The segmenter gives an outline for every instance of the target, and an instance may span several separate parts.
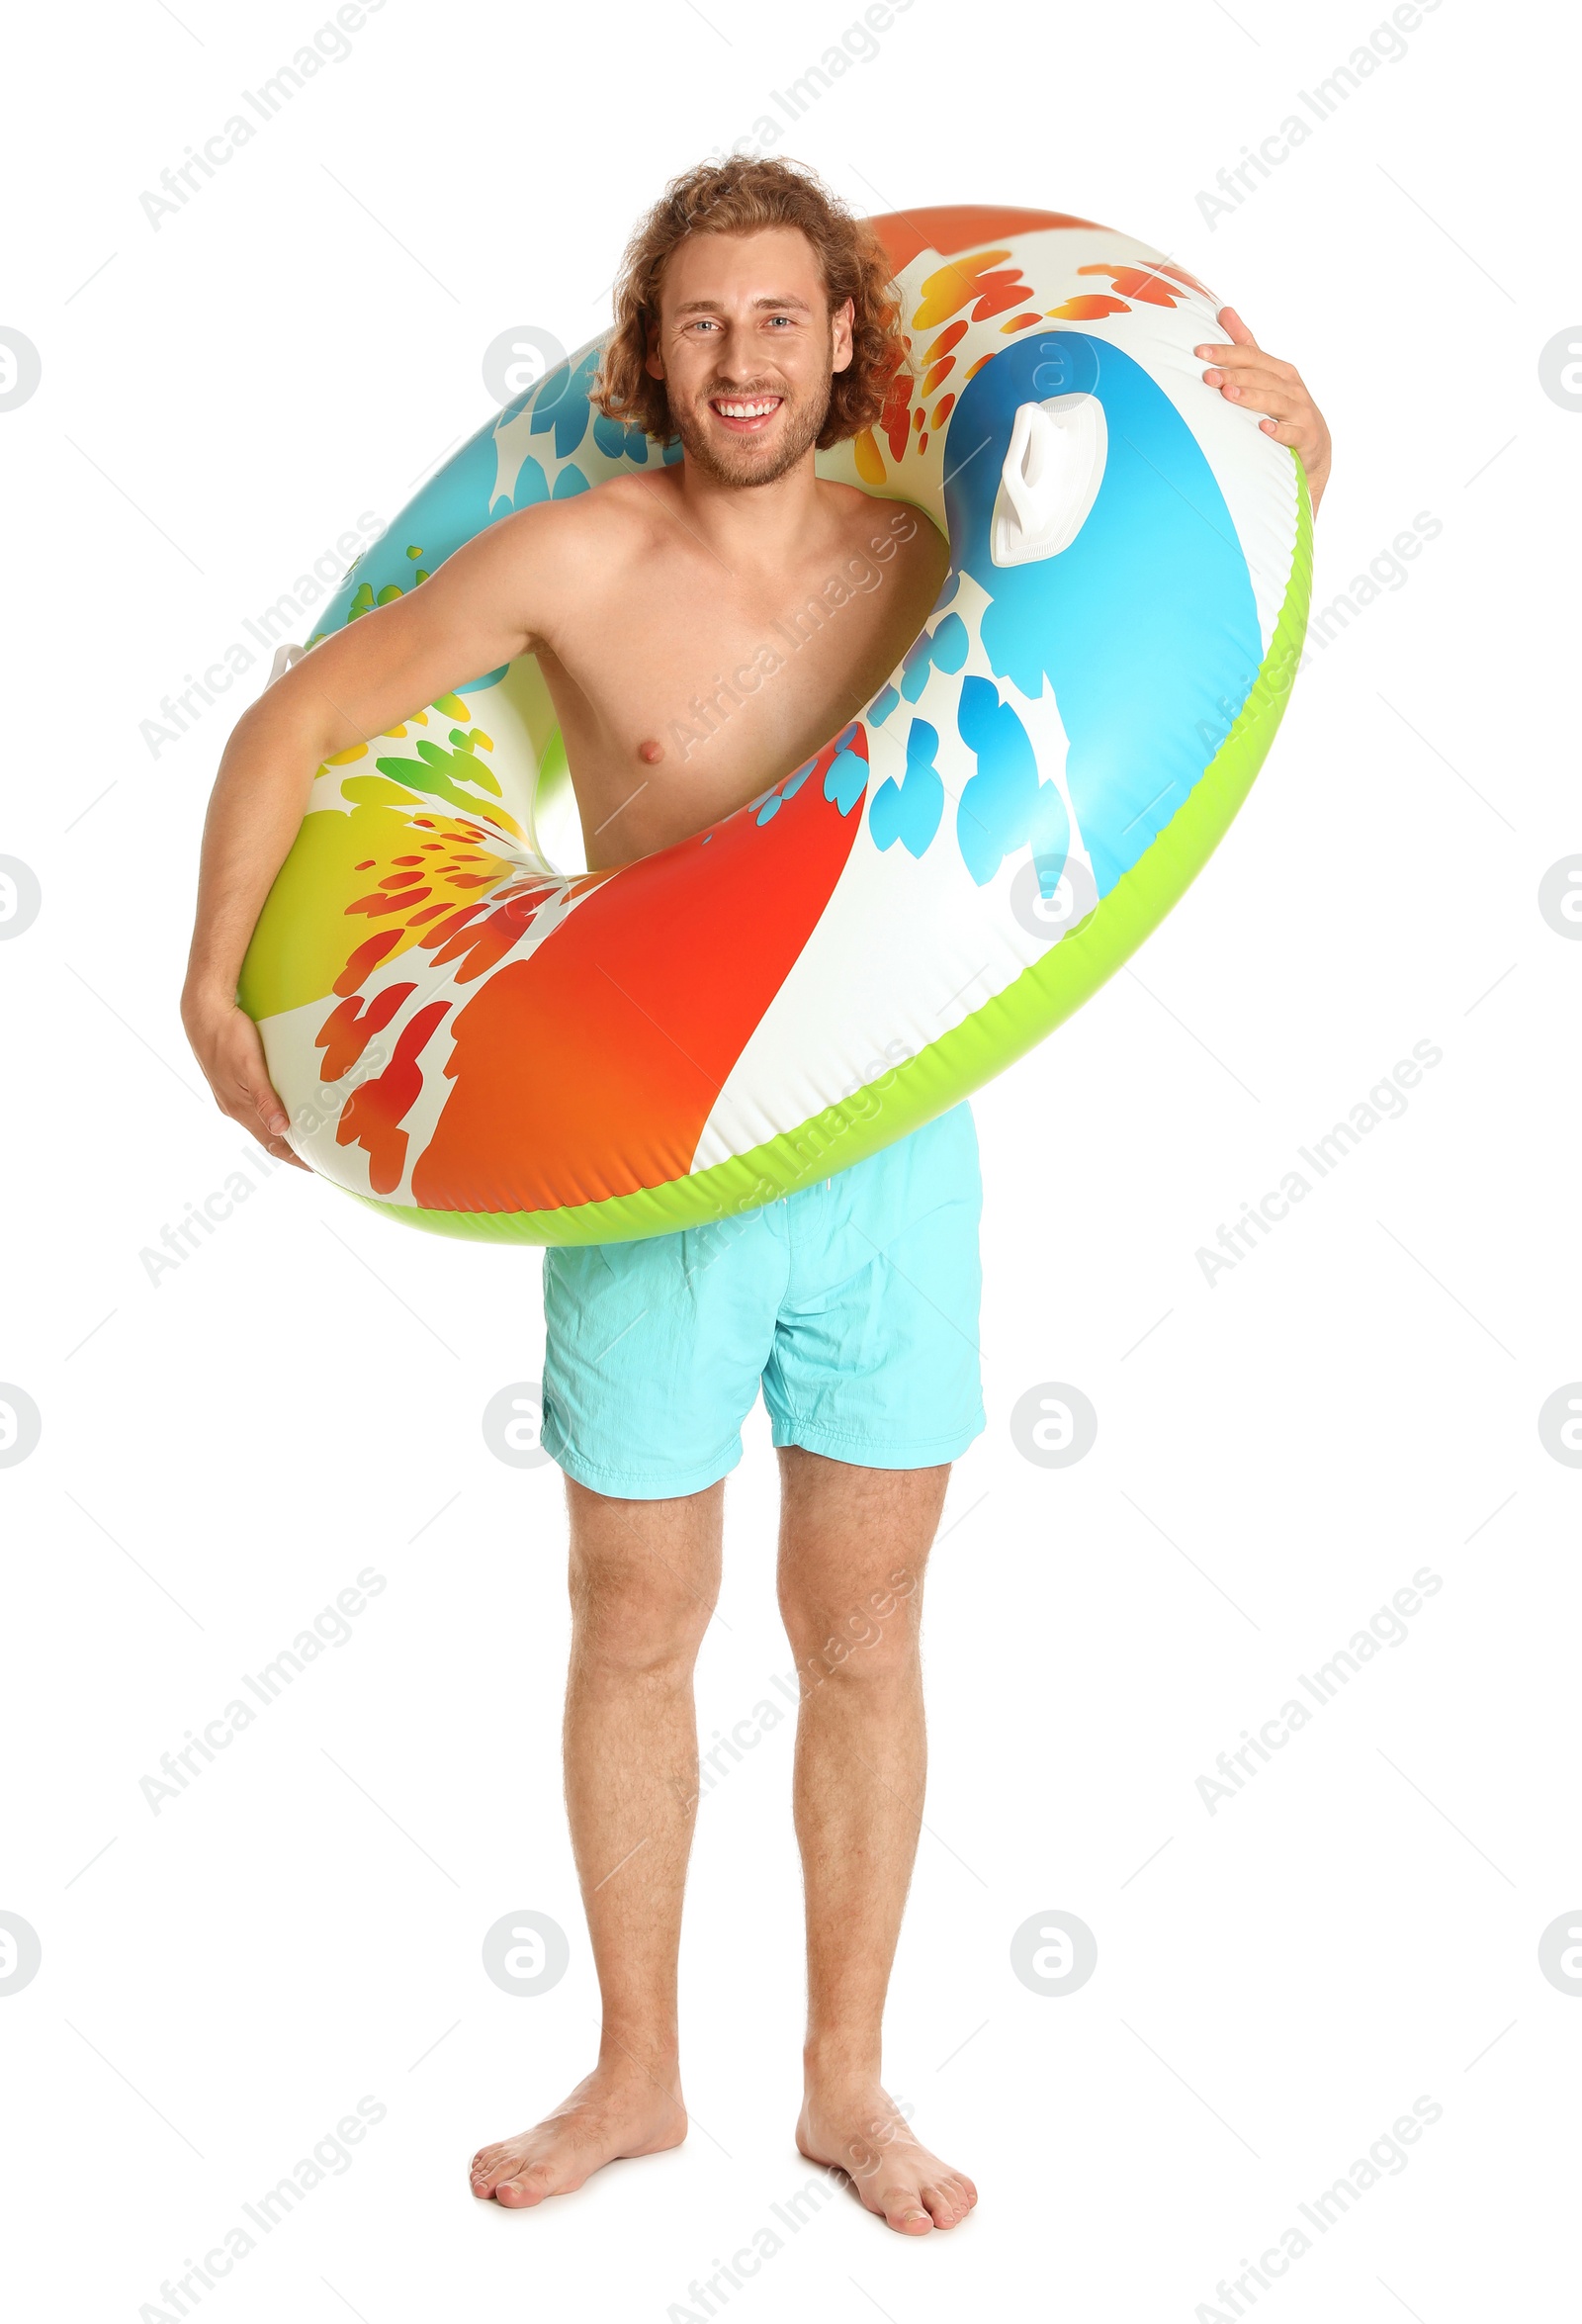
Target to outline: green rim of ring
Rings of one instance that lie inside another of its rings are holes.
[[[1116,971],[1165,918],[1209,858],[1245,799],[1278,729],[1300,659],[1308,618],[1312,566],[1312,509],[1301,461],[1292,450],[1298,481],[1298,520],[1289,581],[1270,649],[1233,727],[1191,793],[1140,860],[1118,880],[1086,922],[971,1017],[845,1102],[733,1159],[659,1187],[583,1205],[537,1211],[454,1211],[396,1205],[346,1189],[356,1201],[418,1229],[465,1239],[564,1245],[625,1241],[725,1221],[851,1165],[958,1103],[1039,1042]]]

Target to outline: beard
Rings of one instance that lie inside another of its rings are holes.
[[[671,419],[687,459],[711,479],[735,488],[771,484],[797,464],[816,441],[826,421],[834,383],[826,379],[822,392],[799,404],[785,386],[771,386],[742,394],[740,400],[750,401],[753,393],[782,397],[777,435],[772,451],[759,439],[734,437],[714,426],[706,396],[684,410],[671,406]]]

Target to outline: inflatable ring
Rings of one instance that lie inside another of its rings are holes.
[[[817,458],[818,473],[921,509],[949,534],[951,566],[936,605],[891,680],[817,756],[704,832],[611,871],[579,870],[563,748],[545,684],[531,657],[486,673],[318,770],[299,835],[261,914],[239,980],[302,1159],[393,1217],[449,1234],[549,1244],[626,1240],[724,1219],[845,1167],[950,1107],[1034,1045],[1112,974],[1178,900],[1226,831],[1274,736],[1302,648],[1310,583],[1311,508],[1299,460],[1206,383],[1193,345],[1220,336],[1217,297],[1144,244],[1086,221],[1031,210],[946,208],[874,220],[894,268],[913,353],[874,427]],[[590,409],[600,339],[534,383],[449,460],[349,573],[310,643],[400,593],[491,521],[677,454]],[[795,620],[828,616],[840,582]]]

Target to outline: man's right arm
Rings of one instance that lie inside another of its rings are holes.
[[[381,734],[447,691],[533,649],[580,562],[572,503],[545,504],[510,516],[462,547],[423,583],[327,638],[278,678],[240,718],[224,750],[208,810],[202,842],[196,921],[182,1000],[183,1025],[220,1107],[280,1160],[297,1160],[283,1139],[288,1117],[269,1080],[260,1035],[236,1003],[237,978],[259,914],[300,828],[315,772],[325,760]]]

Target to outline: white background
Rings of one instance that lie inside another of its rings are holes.
[[[1539,350],[1582,317],[1574,229],[1575,38],[1558,15],[1449,0],[1301,147],[1211,228],[1196,200],[1388,14],[1209,0],[1080,12],[920,0],[783,140],[862,209],[986,200],[1075,210],[1174,252],[1302,369],[1335,431],[1335,474],[1316,531],[1320,606],[1428,510],[1440,537],[1309,664],[1251,803],[1171,921],[1074,1022],[974,1100],[985,1164],[984,1435],[957,1469],[929,1585],[930,1792],[887,2030],[887,2081],[983,2198],[962,2230],[905,2243],[841,2194],[730,2299],[750,2318],[1190,2317],[1424,2095],[1443,2116],[1259,2302],[1285,2320],[1560,2314],[1577,2165],[1578,2001],[1539,1974],[1539,1933],[1581,1906],[1574,1705],[1579,1474],[1543,1450],[1538,1406],[1578,1375],[1573,1051],[1582,954],[1538,914],[1539,877],[1582,845],[1575,795],[1576,478],[1582,419],[1541,391]],[[541,1368],[540,1256],[412,1235],[284,1169],[156,1288],[138,1254],[232,1172],[242,1139],[209,1101],[177,1017],[201,820],[218,754],[261,668],[156,760],[137,729],[366,508],[391,518],[452,441],[487,416],[483,348],[528,321],[573,347],[603,326],[620,245],[664,179],[751,126],[858,13],[664,0],[572,11],[396,1],[158,231],[138,201],[325,21],[305,4],[131,1],[25,16],[10,34],[5,322],[42,351],[40,390],[0,418],[9,679],[0,845],[43,883],[37,924],[0,949],[8,1092],[1,1371],[43,1413],[39,1449],[1,1474],[6,1831],[0,1904],[39,1931],[41,1972],[0,2004],[8,2313],[131,2320],[368,2093],[385,2120],[202,2304],[220,2318],[661,2317],[811,2177],[793,2149],[803,1991],[786,1723],[715,1790],[700,1816],[682,1971],[688,2144],[524,2216],[470,2198],[472,2151],[536,2119],[592,2062],[596,1998],[559,1796],[565,1521],[559,1471],[507,1469],[483,1444],[484,1402]],[[746,1716],[790,1659],[772,1610],[773,1464],[761,1407],[727,1492],[727,1587],[699,1668],[703,1736]],[[334,1650],[157,1817],[138,1784],[370,1564],[388,1583]],[[1444,1062],[1253,1254],[1209,1288],[1194,1255],[1422,1039]],[[1214,1816],[1195,1785],[1425,1564],[1444,1585],[1351,1687]],[[562,1922],[572,1963],[552,1994],[511,1998],[483,1975],[483,1930],[524,1908]],[[1075,1468],[1035,1468],[1011,1442],[1011,1406],[1044,1382],[1077,1384],[1099,1411],[1098,1444]],[[1012,1931],[1053,1909],[1093,1927],[1099,1968],[1080,1993],[1036,1995],[1010,1968]]]

